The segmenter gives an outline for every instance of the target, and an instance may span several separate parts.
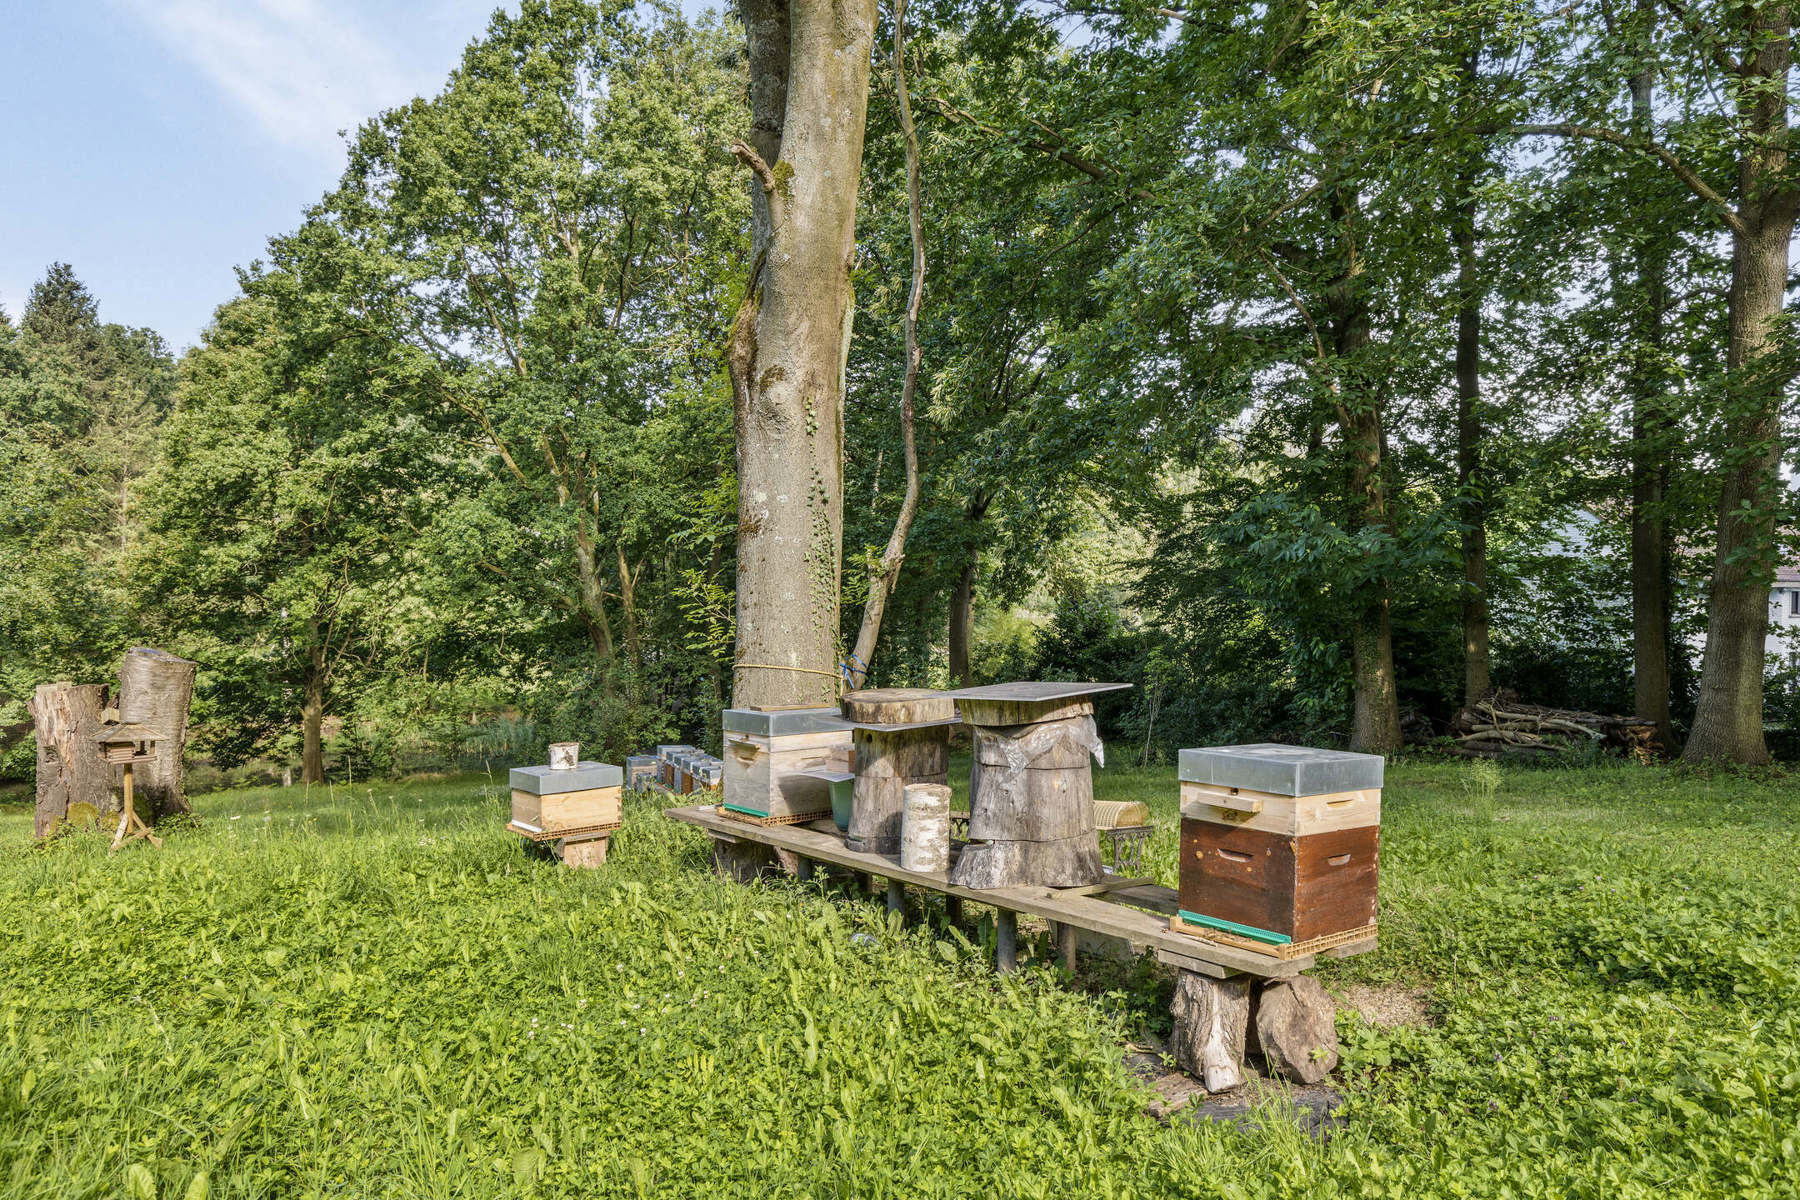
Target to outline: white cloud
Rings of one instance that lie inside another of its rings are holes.
[[[406,63],[358,20],[362,5],[338,0],[116,0],[173,53],[187,60],[268,136],[281,145],[335,163],[343,151],[338,131],[352,129],[379,111],[441,82],[447,63]]]

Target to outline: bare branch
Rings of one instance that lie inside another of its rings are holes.
[[[1679,159],[1671,150],[1649,138],[1636,137],[1613,130],[1570,123],[1508,126],[1474,130],[1473,132],[1508,132],[1522,136],[1542,135],[1602,142],[1646,154],[1662,163],[1700,199],[1718,208],[1725,223],[1733,232],[1741,236],[1748,232],[1745,223],[1727,199],[1709,185],[1690,167]]]

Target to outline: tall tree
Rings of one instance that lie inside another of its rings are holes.
[[[844,375],[854,312],[851,278],[855,222],[877,5],[874,0],[741,0],[750,71],[751,136],[732,148],[753,173],[752,263],[750,281],[726,351],[735,394],[739,515],[733,703],[740,705],[786,706],[830,702],[836,694],[843,521],[842,446]]]
[[[902,502],[877,571],[871,573],[860,627],[848,664],[849,682],[859,687],[868,677],[888,600],[897,582],[911,528],[920,501],[921,479],[915,432],[915,400],[921,353],[918,338],[918,322],[924,287],[926,266],[920,174],[920,150],[907,83],[905,18],[906,0],[893,0],[893,64],[897,114],[905,147],[908,226],[912,250],[911,277],[904,319],[904,366],[899,407],[905,484]]]

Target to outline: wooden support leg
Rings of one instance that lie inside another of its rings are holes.
[[[796,875],[801,882],[811,882],[815,874],[815,861],[803,856],[798,859]]]
[[[561,860],[565,866],[572,867],[590,868],[602,866],[606,861],[610,838],[606,837],[599,837],[577,842],[564,842],[561,846]]]
[[[962,924],[964,917],[963,897],[954,895],[945,895],[945,918],[950,925],[957,926]]]
[[[996,969],[1003,973],[1009,973],[1017,969],[1017,913],[999,908],[996,912]]]
[[[903,882],[896,879],[888,879],[886,887],[886,904],[889,912],[899,912],[903,913],[905,904],[905,891]]]
[[[1076,926],[1066,923],[1058,923],[1055,928],[1058,954],[1065,968],[1072,973],[1076,970],[1079,931]]]
[[[1250,1020],[1250,979],[1242,975],[1220,980],[1186,970],[1179,971],[1172,1007],[1174,1032],[1171,1047],[1178,1065],[1187,1073],[1201,1080],[1207,1091],[1216,1093],[1235,1087],[1243,1082],[1243,1059]]]

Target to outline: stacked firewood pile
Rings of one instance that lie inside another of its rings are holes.
[[[1490,698],[1459,710],[1451,722],[1450,735],[1457,740],[1452,752],[1472,757],[1548,757],[1578,753],[1595,746],[1647,761],[1660,751],[1653,722],[1633,717],[1614,716],[1523,703],[1514,693],[1500,691]]]

